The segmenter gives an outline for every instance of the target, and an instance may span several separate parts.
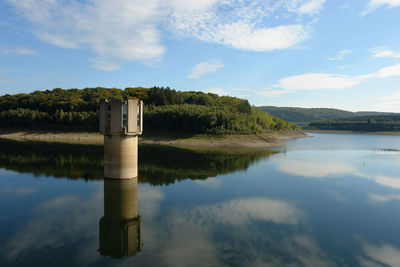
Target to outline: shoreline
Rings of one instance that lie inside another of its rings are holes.
[[[284,145],[286,140],[298,138],[307,137],[307,135],[300,131],[269,131],[261,134],[256,134],[244,135],[244,134],[220,136],[201,135],[185,136],[173,136],[169,133],[150,136],[139,136],[139,144],[165,145],[179,147],[225,148],[261,148],[274,147]],[[0,130],[0,138],[17,141],[40,142],[78,144],[103,145],[103,135],[99,133],[87,132],[63,132],[53,131],[47,132],[43,131],[21,130]]]
[[[348,134],[358,134],[377,135],[400,135],[400,131],[395,132],[391,131],[370,132],[355,131],[345,130],[320,130],[314,129],[310,130],[306,129],[302,129],[303,132],[305,133],[309,132],[310,133],[329,133]]]

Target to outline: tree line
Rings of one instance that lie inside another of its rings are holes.
[[[372,132],[377,131],[400,131],[400,115],[377,115],[375,116],[366,116],[358,117],[343,119],[330,120],[314,122],[309,124],[309,128],[313,129],[334,130],[364,131]]]
[[[295,123],[300,126],[306,126],[310,123],[318,121],[327,121],[331,120],[347,118],[368,116],[385,115],[400,115],[400,114],[384,112],[370,112],[366,111],[362,112],[352,112],[344,110],[329,108],[310,108],[288,107],[264,106],[259,106],[260,109],[267,112],[276,117]]]
[[[143,100],[145,105],[144,116],[144,123],[149,131],[172,131],[214,134],[249,133],[257,133],[266,130],[297,129],[296,125],[270,115],[251,106],[247,100],[226,96],[219,96],[215,94],[190,91],[177,91],[169,88],[157,87],[147,88],[139,87],[122,89],[97,87],[98,88],[72,89],[66,89],[56,88],[52,90],[40,91],[24,94],[5,95],[0,97],[0,127],[43,129],[49,130],[58,129],[98,131],[98,109],[99,101],[103,99],[126,99],[133,98]]]

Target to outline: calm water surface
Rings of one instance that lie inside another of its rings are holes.
[[[284,146],[267,151],[206,152],[153,146],[139,147],[139,176],[137,185],[111,185],[103,177],[103,149],[97,146],[26,144],[0,141],[0,266],[263,266],[267,265],[316,266],[400,266],[400,136],[340,134],[312,134],[313,138],[294,139]],[[101,221],[117,212],[127,214],[136,209],[141,218],[141,228],[137,221],[115,224],[113,230],[105,231]],[[112,201],[112,194],[123,191],[127,197]]]

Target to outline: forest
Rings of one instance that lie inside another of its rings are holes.
[[[126,99],[131,98],[143,100],[145,105],[144,114],[144,124],[147,132],[158,132],[169,131],[208,134],[245,134],[258,133],[268,130],[297,129],[296,125],[275,117],[250,105],[247,100],[226,96],[220,96],[210,93],[190,91],[177,91],[173,89],[160,87],[145,88],[141,87],[129,87],[124,89],[96,87],[98,88],[72,89],[66,89],[56,88],[52,90],[36,91],[26,94],[4,95],[0,97],[0,128],[15,128],[51,130],[88,131],[98,131],[98,109],[99,101],[103,99]]]
[[[309,108],[287,107],[265,106],[260,106],[259,108],[264,111],[269,112],[273,116],[295,123],[299,126],[306,126],[312,122],[324,120],[330,120],[347,118],[380,115],[396,115],[395,113],[373,112],[363,111],[365,112],[352,112],[344,110],[329,108]]]
[[[344,119],[328,120],[323,121],[313,122],[308,125],[310,129],[333,130],[342,130],[366,132],[389,131],[400,131],[400,115],[376,115],[374,116],[367,116],[348,118]]]

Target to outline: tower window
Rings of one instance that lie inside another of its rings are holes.
[[[127,127],[127,104],[123,104],[122,106],[123,108],[122,125],[123,127]]]

